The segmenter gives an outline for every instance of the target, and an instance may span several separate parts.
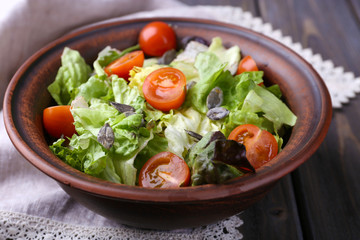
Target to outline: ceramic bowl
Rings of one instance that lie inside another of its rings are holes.
[[[266,84],[279,84],[284,96],[284,100],[298,118],[285,147],[271,162],[258,169],[257,173],[234,179],[224,184],[181,188],[177,189],[149,189],[112,183],[85,174],[65,164],[50,151],[47,138],[42,125],[42,111],[54,103],[46,88],[54,80],[60,64],[60,57],[65,46],[78,50],[90,65],[96,59],[98,52],[108,45],[121,49],[137,44],[138,35],[142,26],[156,19],[113,20],[90,25],[74,31],[45,46],[28,59],[15,74],[8,87],[4,101],[4,122],[10,138],[17,149],[31,164],[58,182],[65,192],[82,204],[97,213],[115,221],[135,227],[155,229],[171,229],[193,227],[209,224],[239,213],[261,199],[279,179],[288,174],[307,160],[316,150],[325,137],[331,118],[331,103],[329,94],[323,81],[313,68],[303,59],[290,49],[265,36],[241,27],[212,21],[180,18],[163,18],[155,20],[164,21],[172,25],[179,39],[188,36],[200,36],[210,41],[213,37],[220,36],[227,47],[238,45],[243,55],[251,55],[257,62],[260,70],[264,71]]]

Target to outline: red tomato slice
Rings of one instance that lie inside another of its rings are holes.
[[[244,72],[257,71],[258,71],[258,68],[255,61],[254,60],[251,56],[246,56],[240,61],[237,72],[236,74],[240,74]]]
[[[151,158],[145,163],[140,172],[139,177],[139,186],[153,188],[173,188],[185,186],[188,186],[190,182],[190,171],[188,166],[184,160],[173,153],[169,152],[161,152]]]
[[[139,44],[141,48],[147,55],[154,56],[161,56],[167,51],[176,48],[176,36],[174,30],[165,22],[156,21],[148,24],[142,29],[139,35]]]
[[[144,54],[143,52],[139,50],[140,51],[136,51],[128,53],[112,62],[107,66],[104,69],[106,73],[110,76],[111,74],[115,74],[119,76],[121,78],[128,79],[130,70],[135,66],[141,67],[143,66],[144,58]]]
[[[143,93],[146,100],[150,105],[159,110],[166,111],[179,108],[185,100],[186,92],[186,77],[180,70],[169,67],[165,68],[161,68],[150,73],[146,78],[143,85]]]
[[[262,130],[258,127],[254,125],[250,124],[245,124],[237,127],[230,133],[228,139],[236,141],[245,145],[246,151],[246,156],[251,164],[256,169],[260,167],[271,160],[277,155],[278,149],[278,145],[276,140],[274,136],[266,130]]]
[[[74,120],[70,110],[71,106],[66,105],[62,105],[60,106],[55,106],[46,108],[43,112],[43,122],[45,130],[52,136],[56,138],[60,138],[63,135],[67,137],[71,137],[72,135],[76,133],[74,124]]]

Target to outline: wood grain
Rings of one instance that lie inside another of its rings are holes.
[[[281,179],[279,183],[258,203],[249,209],[245,210],[239,217],[245,222],[239,229],[241,233],[245,236],[245,239],[303,239],[302,231],[295,198],[292,185],[292,181],[290,176],[286,176],[285,178]]]
[[[360,235],[360,185],[359,181],[360,161],[359,126],[359,97],[357,97],[342,109],[334,112],[333,119],[328,135],[322,145],[313,157],[292,174],[293,184],[304,239],[357,239]],[[360,74],[359,68],[360,36],[358,16],[359,4],[353,0],[351,5],[346,1],[331,1],[282,1],[282,4],[274,4],[267,1],[259,1],[260,12],[265,21],[273,23],[274,28],[282,29],[284,34],[292,36],[294,40],[300,42],[303,46],[312,48],[315,53],[320,53],[324,59],[331,59],[337,65],[344,66],[346,71],[353,71],[356,75]]]

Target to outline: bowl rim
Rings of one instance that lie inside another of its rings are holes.
[[[25,61],[12,78],[7,88],[4,99],[3,114],[4,121],[7,132],[11,140],[16,148],[30,163],[43,172],[60,183],[94,195],[99,195],[104,197],[147,202],[191,202],[201,200],[206,200],[221,199],[232,195],[236,195],[251,191],[257,188],[272,184],[281,178],[294,170],[308,159],[317,149],[325,137],[331,121],[332,111],[330,95],[324,82],[319,75],[309,63],[298,54],[283,44],[273,39],[255,31],[236,25],[207,19],[203,19],[175,17],[160,17],[158,18],[149,18],[121,19],[115,18],[87,25],[76,29],[44,46]],[[168,22],[173,21],[192,23],[199,23],[233,29],[262,38],[280,47],[285,51],[296,57],[314,76],[321,95],[321,106],[320,120],[315,129],[312,137],[304,146],[301,152],[292,157],[297,161],[287,161],[279,167],[272,169],[269,168],[255,175],[246,175],[240,178],[233,179],[223,184],[210,184],[192,187],[169,189],[152,189],[113,183],[87,175],[80,178],[60,169],[55,169],[55,167],[42,158],[27,145],[15,127],[14,120],[11,113],[11,102],[13,91],[22,75],[39,57],[59,44],[86,33],[103,28],[112,27],[123,24],[127,24],[137,22],[150,22],[155,20]]]

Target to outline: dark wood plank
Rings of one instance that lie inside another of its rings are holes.
[[[279,181],[269,193],[259,202],[250,208],[243,212],[240,216],[244,223],[240,228],[240,232],[245,236],[245,239],[276,239],[280,240],[282,239],[286,240],[291,239],[295,240],[298,239],[303,239],[302,231],[299,217],[298,216],[296,201],[292,186],[292,182],[290,174]]]
[[[281,29],[284,35],[288,35],[292,37],[295,42],[300,42],[303,47],[311,47],[314,53],[320,53],[324,60],[331,59],[336,65],[343,66],[349,71],[355,71],[359,76],[360,72],[358,66],[358,50],[360,46],[359,41],[359,25],[358,18],[354,13],[354,8],[355,4],[349,4],[345,1],[330,0],[326,1],[316,0],[297,1],[287,0],[280,0],[275,3],[264,0],[259,0],[260,13],[264,20],[271,23],[275,29]],[[356,5],[360,5],[358,2]]]
[[[353,11],[354,19],[356,19],[356,20],[358,24],[356,25],[360,26],[360,1],[356,0],[349,0],[349,4],[352,11]]]
[[[294,189],[300,216],[304,238],[309,239],[359,239],[360,233],[360,142],[358,133],[360,129],[359,119],[360,115],[360,99],[358,96],[340,110],[334,111],[332,124],[326,139],[313,157],[292,174]],[[360,75],[358,64],[360,60],[360,36],[358,12],[354,7],[356,1],[338,1],[334,0],[324,1],[283,1],[274,6],[273,2],[262,0],[259,5],[261,13],[265,20],[272,23],[275,27],[283,30],[284,34],[293,36],[293,40],[301,42],[303,46],[312,48],[316,52],[321,54],[326,59],[332,59],[335,65],[341,65],[348,71],[353,71],[356,75]],[[356,5],[358,9],[358,1]]]

